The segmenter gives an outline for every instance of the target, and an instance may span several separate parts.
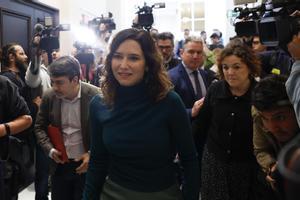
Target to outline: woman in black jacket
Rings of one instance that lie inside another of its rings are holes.
[[[252,199],[251,188],[255,171],[257,164],[253,152],[252,135],[251,100],[251,92],[256,83],[254,78],[260,75],[260,62],[251,49],[238,40],[232,40],[222,52],[218,60],[218,67],[221,80],[213,84],[209,89],[203,105],[197,118],[193,124],[193,131],[199,154],[202,153],[204,141],[206,142],[203,153],[201,180],[201,200],[245,200]]]

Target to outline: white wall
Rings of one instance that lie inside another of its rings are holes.
[[[167,8],[157,9],[153,9],[154,21],[153,27],[158,29],[160,31],[171,31],[178,40],[183,36],[180,30],[178,4],[181,2],[177,0],[101,0],[40,0],[40,2],[47,4],[60,10],[60,23],[66,23],[71,24],[71,28],[79,25],[82,13],[96,17],[99,17],[102,13],[106,17],[108,12],[112,12],[117,28],[114,32],[115,33],[120,30],[131,27],[133,18],[138,10],[137,6],[142,7],[145,1],[149,6],[154,3],[161,2],[165,2]],[[229,9],[233,9],[233,0],[205,0],[205,29],[208,33],[208,37],[214,28],[217,28],[222,31],[225,44],[229,39],[229,37],[235,36],[234,27],[229,22],[227,18],[227,12]],[[60,37],[62,54],[70,54],[74,39],[71,32],[61,32]]]
[[[226,8],[226,1],[214,0],[206,0],[205,3],[205,31],[206,29],[208,39],[206,39],[210,42],[209,36],[212,34],[212,30],[214,29],[218,29],[222,32],[224,41],[225,40],[227,40],[227,36],[226,31],[227,27]]]

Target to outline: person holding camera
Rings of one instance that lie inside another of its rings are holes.
[[[49,54],[47,51],[40,49],[40,43],[41,37],[36,35],[33,39],[33,43],[36,48],[34,50],[33,60],[30,62],[29,66],[26,71],[25,77],[25,81],[27,85],[31,88],[37,88],[41,87],[42,91],[41,95],[51,87],[51,83],[50,76],[48,70],[49,60],[55,61],[59,57],[60,57],[58,49],[54,49],[51,54],[52,58],[53,59],[49,59]],[[36,144],[35,161],[35,179],[34,183],[35,189],[35,200],[48,200],[49,186],[49,165],[50,161],[47,155],[45,154],[40,145]],[[41,96],[39,96],[36,102],[38,106],[40,106],[41,100]]]
[[[283,199],[284,194],[283,193],[282,176],[278,173],[277,164],[277,156],[284,145],[295,137],[299,132],[299,128],[293,107],[288,97],[285,86],[287,77],[280,75],[269,75],[260,81],[254,89],[252,99],[253,107],[252,111],[254,136],[253,135],[254,152],[257,160],[266,175],[266,179],[276,193],[279,199]]]

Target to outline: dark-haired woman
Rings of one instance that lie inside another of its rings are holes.
[[[210,86],[203,105],[197,118],[193,124],[193,131],[197,145],[203,143],[203,138],[207,138],[203,153],[201,179],[201,200],[253,200],[253,186],[255,186],[255,181],[257,165],[253,152],[252,134],[251,99],[251,93],[256,83],[254,77],[258,76],[260,72],[260,64],[253,51],[239,40],[233,40],[222,51],[217,62],[221,80]]]
[[[199,188],[199,175],[196,152],[193,142],[189,120],[182,102],[177,94],[171,91],[172,87],[163,66],[162,60],[149,33],[143,30],[127,29],[118,33],[112,41],[105,65],[105,77],[101,86],[103,95],[94,97],[90,106],[91,112],[90,117],[92,129],[91,148],[91,155],[84,193],[84,200],[98,200],[100,195],[102,200],[198,200]],[[176,171],[173,160],[177,152],[180,156],[185,172],[185,184],[181,192],[176,181]]]

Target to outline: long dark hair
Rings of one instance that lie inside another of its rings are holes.
[[[109,52],[106,58],[105,65],[104,79],[101,84],[101,88],[103,95],[105,103],[110,106],[113,106],[114,102],[115,102],[116,90],[119,85],[113,74],[111,65],[113,56],[116,51],[121,44],[126,40],[130,39],[136,41],[140,46],[144,55],[147,69],[144,78],[148,95],[155,101],[160,100],[165,97],[172,87],[172,83],[171,83],[163,66],[162,56],[159,54],[155,43],[149,33],[143,30],[131,28],[120,31],[114,38],[110,46]]]

